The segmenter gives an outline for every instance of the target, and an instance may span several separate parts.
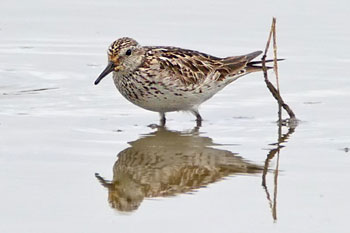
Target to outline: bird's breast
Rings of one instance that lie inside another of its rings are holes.
[[[199,105],[206,100],[213,96],[217,91],[217,86],[206,82],[205,85],[193,85],[185,86],[180,83],[180,81],[175,81],[170,77],[161,77],[163,78],[149,76],[135,72],[134,73],[122,74],[114,74],[113,78],[117,89],[127,99],[134,104],[148,110],[159,112],[184,111],[191,110]]]

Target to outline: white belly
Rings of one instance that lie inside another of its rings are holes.
[[[129,76],[118,76],[114,75],[113,77],[115,85],[121,94],[127,99],[134,104],[145,109],[152,111],[166,113],[164,112],[197,110],[199,105],[210,98],[232,81],[236,79],[221,81],[217,81],[214,76],[211,78],[207,78],[204,82],[194,85],[188,85],[186,86],[182,83],[171,80],[166,78],[161,80],[156,80],[152,81],[148,80],[137,80]]]
[[[218,85],[210,86],[204,86],[200,88],[188,89],[184,89],[173,87],[172,89],[159,85],[155,84],[151,85],[146,89],[143,84],[138,83],[128,84],[132,87],[125,88],[125,84],[121,83],[120,79],[114,78],[115,84],[120,93],[127,99],[134,104],[138,106],[151,111],[160,112],[184,111],[195,110],[197,109],[199,105],[210,98],[221,89],[225,86],[216,86]]]

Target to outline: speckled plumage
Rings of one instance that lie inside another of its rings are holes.
[[[108,56],[109,64],[96,81],[95,84],[99,83],[101,79],[109,73],[113,71],[113,77],[115,85],[122,95],[131,102],[145,109],[161,113],[162,124],[165,124],[165,113],[175,111],[190,111],[196,116],[199,126],[202,119],[198,112],[199,105],[210,98],[224,87],[238,78],[244,75],[252,72],[261,70],[261,67],[254,65],[258,62],[249,62],[263,52],[259,51],[240,56],[235,56],[223,58],[214,57],[201,52],[173,47],[161,47],[141,46],[133,39],[125,37],[117,40],[112,43],[108,50]]]
[[[263,167],[248,161],[234,153],[230,151],[216,148],[218,144],[214,143],[211,138],[202,136],[195,130],[192,132],[184,132],[170,131],[165,128],[160,127],[157,131],[146,135],[135,141],[129,143],[129,147],[118,153],[118,159],[115,163],[113,169],[113,179],[109,182],[96,173],[96,176],[103,186],[108,189],[108,199],[111,206],[121,211],[132,211],[137,209],[145,198],[156,197],[167,197],[184,193],[193,192],[210,184],[221,180],[228,176],[237,175],[257,174],[262,172]]]

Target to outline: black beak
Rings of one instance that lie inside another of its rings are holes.
[[[102,72],[99,76],[94,83],[96,85],[106,76],[111,72],[113,71],[115,66],[113,62],[109,62],[107,66]]]

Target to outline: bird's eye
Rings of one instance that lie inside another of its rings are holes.
[[[131,51],[132,53],[131,49],[128,49],[125,54],[128,56],[131,55]]]

